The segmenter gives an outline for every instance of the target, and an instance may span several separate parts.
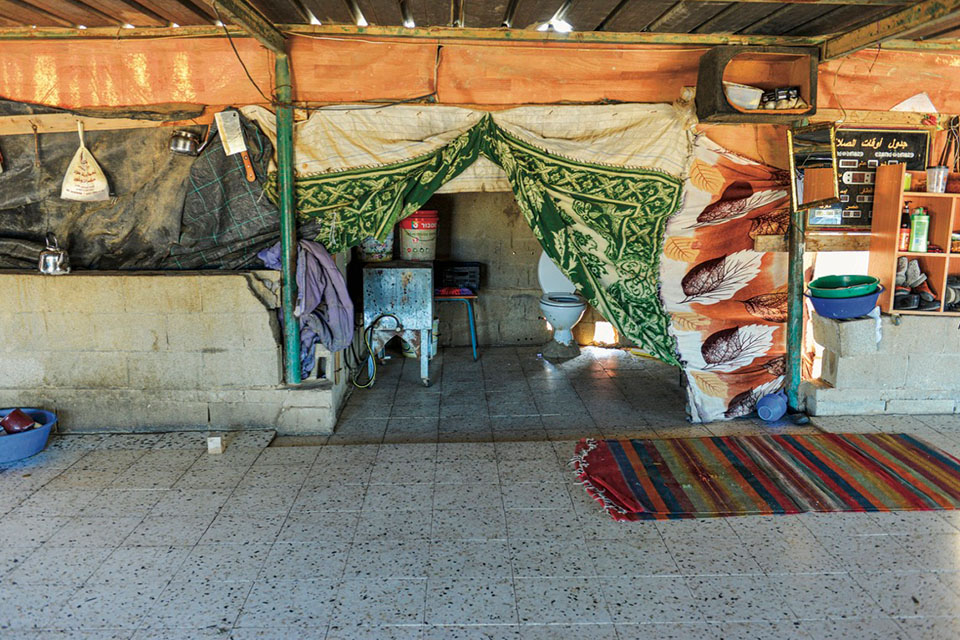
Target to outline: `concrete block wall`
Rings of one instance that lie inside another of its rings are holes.
[[[283,387],[281,339],[277,317],[279,274],[273,271],[214,273],[141,273],[92,272],[53,277],[32,273],[0,272],[0,406],[39,406],[57,411],[62,431],[188,429],[275,428],[284,433],[332,433],[341,390],[328,381],[318,381],[296,389]]]
[[[827,319],[814,315],[813,320],[814,340],[824,348],[821,378],[804,384],[802,390],[807,402],[807,410],[813,415],[924,414],[960,413],[960,332],[957,318],[947,317],[903,315],[897,325],[889,315],[881,317],[881,341],[876,341],[876,319],[860,319],[841,321]]]
[[[539,299],[542,293],[536,276],[541,247],[523,218],[513,194],[509,192],[438,194],[423,207],[439,210],[441,215],[438,242],[438,260],[475,261],[484,264],[481,296],[475,304],[478,341],[481,345],[536,345],[546,343],[552,336],[540,314]],[[462,303],[447,302],[438,305],[441,346],[468,346],[470,342],[466,310]],[[589,307],[574,331],[575,337],[581,344],[589,344],[593,339],[595,322],[603,318]]]

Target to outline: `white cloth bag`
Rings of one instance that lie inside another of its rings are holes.
[[[109,199],[109,187],[107,179],[90,151],[85,147],[83,126],[82,122],[78,122],[78,130],[80,145],[69,165],[62,184],[61,193],[61,199],[81,201],[104,201]]]

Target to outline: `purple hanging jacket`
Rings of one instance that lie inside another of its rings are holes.
[[[297,301],[294,314],[299,318],[301,333],[301,367],[303,376],[308,375],[315,365],[315,344],[321,342],[332,352],[347,348],[352,342],[354,331],[354,307],[347,291],[346,283],[334,260],[321,244],[301,239],[298,244],[296,281],[297,287]],[[260,252],[257,257],[270,269],[281,270],[281,244],[277,244]]]

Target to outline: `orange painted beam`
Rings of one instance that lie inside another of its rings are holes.
[[[112,106],[133,106],[173,102],[208,104],[242,104],[264,102],[249,81],[226,39],[185,39],[141,40],[0,42],[0,97],[12,100],[73,108]],[[251,39],[235,37],[234,41],[245,64],[268,96],[272,86],[273,56]]]
[[[435,92],[439,103],[499,108],[518,104],[591,103],[605,100],[631,102],[673,102],[685,86],[695,85],[698,61],[705,48],[675,46],[508,42],[461,42],[380,38],[345,38],[294,36],[290,41],[296,101],[323,103],[405,100]],[[70,107],[134,106],[170,102],[189,102],[209,105],[263,103],[224,38],[168,38],[151,40],[114,40],[0,41],[0,98]],[[926,91],[942,113],[960,113],[960,53],[885,50],[861,52],[821,65],[819,89],[821,108],[856,110],[885,110],[917,92]],[[274,57],[250,38],[234,38],[240,54],[257,83],[270,95]],[[774,151],[757,147],[759,154]]]
[[[289,38],[295,101],[308,102],[352,102],[368,100],[404,100],[433,93],[437,53],[437,44],[427,41],[361,41],[341,39],[316,39],[305,37]]]

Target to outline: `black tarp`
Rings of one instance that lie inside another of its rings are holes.
[[[225,157],[214,127],[211,142],[198,159],[169,152],[169,141],[173,131],[170,127],[85,132],[86,144],[108,178],[112,196],[109,201],[85,203],[59,199],[62,178],[79,143],[76,132],[39,135],[39,167],[36,163],[35,135],[0,136],[5,171],[0,174],[0,268],[34,268],[47,231],[55,233],[75,269],[237,269],[260,266],[254,254],[279,240],[279,211],[262,191],[273,149],[269,141],[254,124],[241,117],[258,181],[249,184],[244,177],[240,155]],[[0,114],[12,115],[57,112],[49,108],[0,101]],[[195,132],[202,135],[204,127],[194,127]]]

